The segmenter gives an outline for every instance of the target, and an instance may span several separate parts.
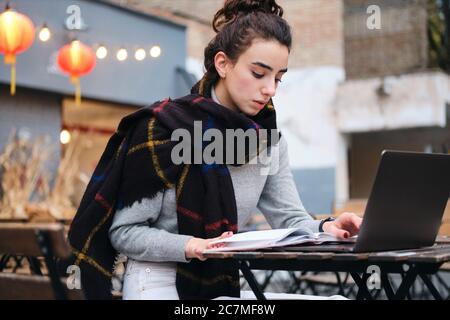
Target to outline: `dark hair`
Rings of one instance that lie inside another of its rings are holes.
[[[290,51],[292,42],[291,29],[287,22],[282,18],[283,14],[283,9],[277,4],[275,0],[227,0],[222,8],[215,14],[212,25],[217,34],[209,43],[204,52],[204,66],[206,71],[202,79],[192,88],[191,92],[209,96],[212,87],[220,78],[215,67],[214,60],[215,55],[221,51],[225,53],[231,61],[236,62],[241,54],[251,46],[253,40],[258,38],[268,40],[276,40],[281,44],[286,46]]]

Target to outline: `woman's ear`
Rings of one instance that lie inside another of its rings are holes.
[[[230,62],[228,58],[224,52],[220,51],[215,55],[214,60],[215,66],[218,73],[221,78],[225,78]]]

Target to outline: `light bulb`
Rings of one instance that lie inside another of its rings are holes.
[[[126,49],[123,48],[119,50],[118,51],[116,56],[119,61],[123,61],[127,59],[128,54],[126,50]]]
[[[43,42],[45,42],[49,40],[51,36],[51,33],[48,27],[44,24],[44,25],[40,31],[39,34],[39,39]]]
[[[154,58],[159,57],[161,53],[161,48],[158,46],[153,46],[150,50],[150,55]]]
[[[141,49],[136,50],[135,55],[135,59],[139,61],[141,61],[145,59],[146,55],[146,51],[144,49],[140,48]]]
[[[62,130],[60,133],[60,141],[62,144],[66,144],[69,143],[71,139],[71,135],[69,131],[67,130]]]
[[[106,57],[108,53],[107,48],[103,46],[99,46],[96,51],[96,55],[98,59],[102,59],[106,58]]]

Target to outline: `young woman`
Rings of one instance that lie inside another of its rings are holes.
[[[206,70],[204,77],[194,86],[189,96],[157,103],[122,120],[116,137],[112,138],[95,172],[79,210],[71,228],[71,242],[81,267],[85,261],[85,269],[100,270],[101,265],[109,268],[112,260],[104,254],[109,243],[100,236],[104,226],[108,227],[110,243],[115,250],[128,257],[123,288],[123,299],[181,299],[249,296],[240,292],[238,267],[235,262],[216,259],[205,259],[202,252],[211,246],[212,240],[229,236],[247,224],[256,208],[260,209],[272,228],[304,227],[313,232],[325,231],[342,238],[358,234],[361,219],[351,213],[342,214],[336,220],[316,221],[305,211],[300,200],[290,171],[286,141],[282,134],[279,140],[269,132],[267,148],[279,147],[279,160],[267,163],[197,164],[174,165],[169,158],[174,145],[170,140],[172,132],[180,127],[192,132],[194,120],[203,120],[203,130],[213,127],[222,132],[229,128],[250,130],[276,129],[275,109],[271,101],[287,69],[291,43],[291,29],[282,16],[284,10],[273,0],[228,0],[214,16],[213,27],[217,34],[205,49],[204,65]],[[263,175],[261,169],[268,166],[275,174]],[[90,276],[82,283],[89,287],[95,277]],[[97,223],[92,221],[103,206],[105,214],[98,214]],[[89,229],[87,222],[91,227],[92,233],[79,231]],[[115,153],[111,146],[119,146]],[[113,185],[121,185],[113,190]]]

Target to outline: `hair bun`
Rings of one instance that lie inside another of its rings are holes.
[[[276,2],[276,0],[226,0],[223,7],[215,14],[212,25],[213,25],[213,29],[217,32],[219,32],[221,27],[233,21],[240,15],[244,15],[259,11],[268,14],[273,14],[282,17],[283,15],[283,10]]]

